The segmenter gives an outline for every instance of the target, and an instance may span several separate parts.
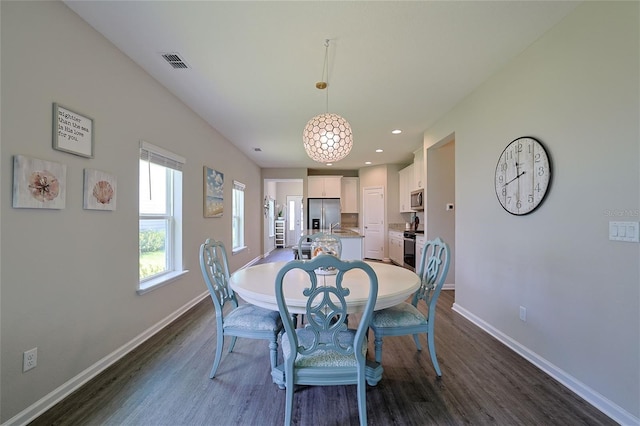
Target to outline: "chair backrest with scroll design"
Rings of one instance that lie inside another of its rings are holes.
[[[230,302],[234,308],[238,306],[238,302],[235,294],[228,284],[230,275],[227,255],[223,242],[208,238],[200,248],[200,264],[203,277],[215,306],[216,316],[222,318],[222,311],[225,303]]]
[[[290,424],[294,389],[295,384],[316,385],[333,385],[358,384],[358,405],[361,424],[366,424],[366,416],[365,375],[368,325],[376,302],[378,287],[378,279],[372,267],[361,261],[343,261],[332,255],[319,255],[308,261],[295,260],[288,263],[279,271],[275,283],[276,297],[285,332],[282,337],[282,349],[284,357],[284,373],[287,393],[286,400],[285,425]],[[357,329],[349,329],[347,325],[348,306],[346,298],[350,293],[348,276],[352,274],[365,274],[368,278],[368,298]],[[307,321],[304,328],[296,328],[290,314],[286,301],[288,297],[306,300],[305,314]],[[287,286],[287,273],[300,274],[300,269],[303,277],[308,277],[309,287]],[[319,271],[330,269],[336,272],[332,275],[321,275]]]
[[[420,300],[424,300],[428,309],[429,324],[433,324],[435,316],[435,307],[436,303],[445,281],[448,271],[450,260],[450,250],[448,245],[439,237],[435,239],[426,241],[422,254],[419,266],[416,273],[420,276],[421,280],[420,288],[413,295],[412,303],[415,307]]]

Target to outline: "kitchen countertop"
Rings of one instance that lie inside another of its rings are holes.
[[[358,232],[352,230],[346,229],[338,229],[333,231],[333,234],[343,239],[346,238],[363,238],[364,236]],[[309,235],[318,232],[323,232],[327,234],[331,234],[327,230],[323,231],[308,229],[304,230],[305,235]]]

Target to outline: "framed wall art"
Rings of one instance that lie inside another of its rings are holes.
[[[13,182],[13,208],[22,208],[64,209],[66,200],[66,165],[55,162],[47,161],[20,155],[14,155]]]
[[[88,158],[94,158],[94,138],[93,119],[73,111],[54,102],[53,107],[53,148],[57,150]]]
[[[223,196],[224,174],[208,167],[204,165],[204,180],[203,184],[204,190],[204,217],[222,217],[223,213]]]
[[[99,170],[91,169],[84,169],[84,199],[83,208],[90,210],[107,210],[112,211],[116,209],[117,182],[116,177],[108,173]]]

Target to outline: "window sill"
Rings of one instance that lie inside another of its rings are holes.
[[[181,271],[176,271],[171,273],[165,274],[161,276],[139,284],[139,287],[136,294],[141,295],[147,293],[168,284],[178,280],[189,272],[189,270],[183,270]]]
[[[234,255],[238,254],[247,249],[247,246],[243,246],[232,250],[232,255]]]

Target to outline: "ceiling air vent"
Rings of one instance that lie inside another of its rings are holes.
[[[188,69],[189,67],[183,59],[176,53],[163,53],[162,56],[174,69]]]

